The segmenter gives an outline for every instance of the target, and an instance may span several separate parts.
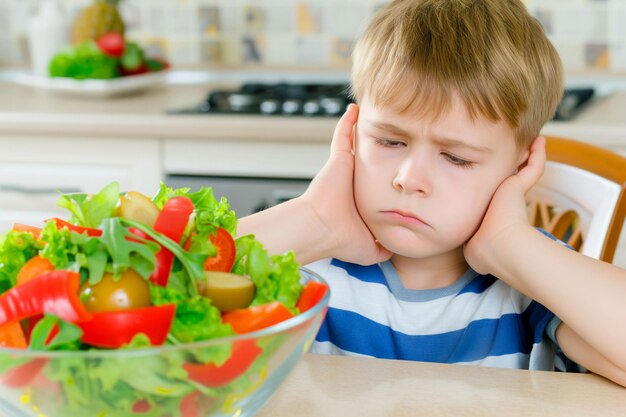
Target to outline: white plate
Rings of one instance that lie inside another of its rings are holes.
[[[21,84],[49,90],[60,93],[81,96],[106,97],[140,92],[150,88],[164,83],[166,79],[167,70],[106,80],[94,79],[76,80],[71,78],[53,77],[42,77],[34,75],[30,73],[23,73],[15,74],[14,81]]]

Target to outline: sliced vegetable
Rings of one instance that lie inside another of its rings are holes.
[[[33,279],[46,272],[54,271],[54,266],[48,259],[44,258],[43,259],[40,255],[36,255],[24,264],[24,265],[20,270],[17,276],[17,285],[21,285]]]
[[[172,304],[161,305],[129,310],[123,310],[93,313],[92,319],[78,324],[83,331],[82,342],[94,346],[106,348],[118,348],[131,342],[136,335],[142,333],[148,337],[152,345],[158,346],[164,343],[175,316],[176,307]]]
[[[81,297],[87,310],[91,312],[97,312],[134,309],[150,306],[151,302],[149,285],[146,279],[145,279],[131,269],[129,269],[116,278],[111,273],[105,273],[100,281],[93,285],[87,280],[81,286],[80,291]]]
[[[5,347],[23,349],[27,347],[26,337],[25,337],[23,329],[19,321],[14,321],[0,326],[0,347]]]
[[[183,365],[183,369],[187,371],[189,379],[205,386],[212,387],[218,387],[229,383],[243,374],[260,354],[262,350],[252,338],[233,342],[233,345],[230,358],[220,366],[212,364],[202,364],[188,363]]]
[[[232,311],[223,314],[222,317],[223,322],[231,325],[237,334],[247,333],[265,328],[281,322],[293,317],[293,313],[280,302],[272,302],[266,304]]]
[[[207,258],[204,264],[204,269],[207,271],[213,271],[230,272],[235,261],[236,251],[235,241],[229,232],[223,228],[218,227],[214,233],[209,235],[209,240],[216,250],[216,255]],[[185,250],[190,250],[192,246],[192,241],[195,237],[188,239],[184,246]]]
[[[155,224],[156,220],[159,215],[160,210],[150,198],[139,192],[130,191],[121,196],[119,200],[119,204],[117,208],[117,214],[122,217],[133,220],[138,221],[151,227]]]
[[[328,290],[328,286],[320,282],[314,281],[308,281],[305,285],[296,306],[299,310],[302,313],[308,310],[320,302]]]
[[[58,229],[65,227],[71,231],[76,232],[80,234],[85,233],[91,237],[98,237],[102,235],[102,230],[87,227],[79,226],[73,224],[58,218],[53,218],[48,221],[54,221]]]
[[[255,294],[255,289],[254,285],[250,279],[244,276],[226,272],[206,271],[206,281],[199,284],[199,289],[204,296],[208,297],[217,308],[223,312],[227,312],[248,307],[253,299]]]
[[[2,383],[9,388],[21,388],[26,386],[32,382],[39,374],[48,361],[48,358],[35,358],[26,363],[20,365],[6,372],[2,376]]]
[[[20,320],[44,313],[53,314],[66,321],[73,322],[87,321],[91,316],[87,311],[78,298],[79,280],[78,273],[70,271],[58,270],[46,273],[19,286],[13,287],[0,296],[0,325]]]
[[[42,229],[38,227],[23,224],[19,223],[15,223],[12,230],[20,232],[28,232],[32,234],[35,238],[39,238],[41,234]]]
[[[194,209],[194,204],[188,197],[182,196],[178,196],[170,199],[165,203],[154,224],[154,230],[164,235],[175,242],[180,244],[190,216]],[[155,266],[155,269],[150,279],[156,285],[166,286],[169,279],[174,258],[174,254],[163,246],[159,252],[164,254],[158,255],[159,261]]]

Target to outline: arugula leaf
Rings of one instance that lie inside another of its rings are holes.
[[[70,222],[86,227],[97,228],[104,219],[112,216],[114,212],[119,199],[120,187],[118,182],[112,182],[106,186],[96,194],[90,195],[81,193],[77,194],[65,194],[60,196],[57,202],[58,206],[68,209],[72,214]]]
[[[104,220],[101,224],[101,228],[103,232],[102,236],[97,238],[104,246],[110,255],[113,275],[117,275],[130,268],[134,269],[138,274],[147,279],[154,269],[156,260],[155,254],[161,249],[156,243],[144,240],[129,232],[127,228],[123,226],[119,217],[112,217]],[[102,277],[90,277],[90,283],[94,284]]]
[[[164,248],[172,252],[177,259],[181,262],[187,273],[190,281],[187,286],[190,290],[189,294],[193,296],[198,294],[195,282],[200,281],[205,279],[204,270],[203,266],[207,256],[189,253],[183,250],[181,246],[166,236],[139,222],[124,218],[121,219],[121,222],[140,230],[153,239]]]
[[[82,329],[75,325],[65,321],[54,315],[45,315],[35,326],[31,334],[29,348],[35,350],[79,350],[80,345],[79,341],[83,334]],[[59,329],[57,333],[47,345],[46,342],[55,328]]]

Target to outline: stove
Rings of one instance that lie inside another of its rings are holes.
[[[241,114],[252,115],[285,116],[338,117],[344,112],[348,104],[354,101],[349,96],[349,84],[321,84],[287,83],[268,84],[262,83],[247,83],[238,88],[223,90],[217,90],[210,92],[204,101],[198,105],[190,108],[167,110],[171,114]],[[594,96],[594,88],[569,88],[564,91],[562,100],[555,113],[553,120],[563,121],[574,119],[586,106]]]
[[[168,113],[183,114],[236,114],[280,116],[338,117],[344,112],[348,104],[352,102],[348,92],[350,87],[346,84],[311,84],[283,83],[273,84],[247,83],[237,89],[225,90],[217,90],[210,92],[205,100],[197,106],[192,108],[168,111]]]

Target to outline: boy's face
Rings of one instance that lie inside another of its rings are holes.
[[[411,114],[397,114],[390,110],[374,108],[366,97],[361,103],[355,143],[355,199],[359,212],[375,237],[387,249],[401,256],[419,258],[441,255],[458,248],[470,238],[480,225],[491,198],[500,183],[516,171],[524,157],[515,145],[513,129],[503,122],[494,123],[481,116],[473,122],[459,98],[455,97],[449,111],[437,119],[419,118]]]

